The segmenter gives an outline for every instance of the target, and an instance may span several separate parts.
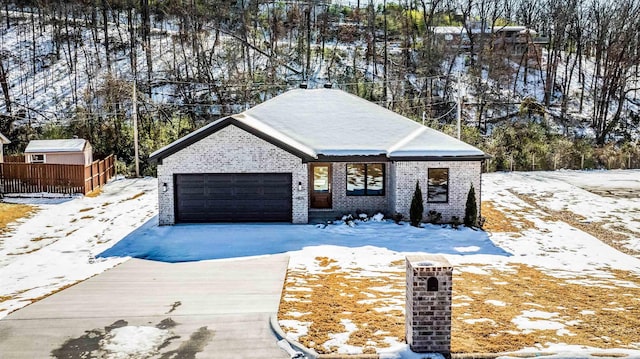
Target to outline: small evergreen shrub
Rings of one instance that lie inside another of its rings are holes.
[[[461,224],[460,219],[458,216],[452,216],[451,219],[451,224],[452,228],[457,230]]]
[[[417,181],[416,186],[412,200],[410,208],[410,222],[412,226],[419,227],[422,220],[423,215],[424,211],[422,193],[420,188],[419,181]]]
[[[404,216],[400,213],[394,213],[392,216],[393,221],[397,224],[400,224]]]
[[[477,226],[478,218],[477,219],[478,214],[478,210],[476,200],[475,191],[472,183],[469,192],[467,198],[465,210],[464,225],[467,227],[473,227]]]
[[[427,214],[427,222],[431,224],[437,224],[441,222],[442,220],[442,215],[441,213],[434,210],[430,210]]]

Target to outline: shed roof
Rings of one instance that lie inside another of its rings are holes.
[[[214,122],[153,153],[150,158],[154,160],[163,158],[189,145],[229,124],[233,124],[278,144],[289,151],[309,160],[324,158],[352,156],[366,156],[407,157],[416,159],[437,158],[481,159],[485,157],[485,153],[478,149],[443,133],[429,128],[385,108],[341,90],[340,89],[295,89],[284,93],[241,113]]]
[[[87,141],[84,139],[58,139],[56,140],[31,140],[27,146],[24,152],[27,153],[39,153],[62,152],[80,152],[84,151]]]
[[[1,133],[0,134],[0,144],[8,144],[12,142],[5,136]]]

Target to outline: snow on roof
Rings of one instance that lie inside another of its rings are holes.
[[[493,30],[496,32],[521,32],[529,29],[526,28],[528,27],[522,26],[498,26]]]
[[[245,113],[233,116],[234,118],[251,127],[271,137],[298,149],[303,152],[313,157],[317,157],[316,153],[313,149],[298,141],[288,136],[284,133],[275,129],[266,123],[256,119]]]
[[[422,131],[416,136],[412,138],[404,144],[392,149],[389,154],[390,157],[458,157],[462,156],[481,157],[485,156],[484,152],[475,147],[463,142],[443,133],[427,127],[423,127],[425,131]]]
[[[24,152],[27,153],[60,152],[82,152],[84,149],[87,142],[85,139],[60,139],[58,140],[34,140],[30,141],[26,148]]]
[[[152,153],[149,159],[156,160],[168,156],[229,124],[234,124],[254,131],[295,152],[300,156],[316,159],[320,156],[372,156],[435,157],[450,156],[457,157],[484,156],[483,152],[470,145],[431,129],[385,108],[341,90],[321,88],[323,89],[294,89],[275,97],[239,114],[218,120]]]
[[[288,137],[313,149],[318,155],[374,155],[385,154],[388,148],[406,136],[417,123],[409,120],[395,113],[361,98],[336,89],[295,89],[269,100],[234,117],[244,122],[246,116],[267,124],[272,128]]]
[[[436,34],[460,34],[465,32],[464,27],[460,26],[434,26],[436,27],[432,27],[432,31]]]
[[[444,35],[448,34],[455,35],[466,35],[469,31],[473,34],[490,33],[491,29],[486,27],[483,29],[479,27],[471,27],[468,29],[462,26],[436,26],[431,28],[435,35],[436,34]]]
[[[404,156],[442,156],[443,148],[447,149],[446,156],[484,155],[480,150],[439,132],[425,127],[414,121],[359,97],[337,89],[297,89],[289,91],[233,117],[254,128],[261,130],[262,124],[268,126],[270,135],[306,153],[331,156],[378,155],[390,155],[392,151],[400,153]],[[304,144],[304,148],[300,148],[300,144]],[[407,145],[410,150],[404,150]]]

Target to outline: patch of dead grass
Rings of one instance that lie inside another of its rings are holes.
[[[4,203],[0,203],[0,233],[8,232],[8,225],[15,222],[20,219],[27,218],[32,215],[36,212],[36,208],[32,206],[21,204]]]
[[[51,292],[41,296],[29,299],[30,303],[34,303],[64,290],[74,286],[86,280],[87,279],[85,279],[68,284],[56,289]]]
[[[90,211],[94,209],[93,207],[89,207],[87,208],[83,208],[78,211],[80,213],[82,213]]]
[[[593,357],[615,358],[623,358],[628,357],[628,354],[620,353],[601,353],[597,352],[599,353],[591,353],[589,354]]]
[[[546,274],[535,268],[519,264],[513,264],[514,271],[499,271],[489,268],[482,268],[488,275],[464,272],[456,275],[462,279],[455,284],[453,296],[466,296],[472,299],[466,306],[457,306],[453,308],[452,319],[452,351],[460,353],[469,352],[497,352],[512,351],[535,345],[549,342],[591,346],[606,349],[620,347],[630,347],[640,336],[640,306],[631,299],[640,295],[640,288],[630,288],[619,285],[618,280],[640,285],[640,278],[631,272],[619,271],[610,271],[616,279],[607,281],[607,289],[601,285],[572,284],[564,280]],[[558,314],[551,321],[561,322],[571,334],[563,335],[555,331],[538,330],[524,335],[511,320],[531,309]],[[506,307],[496,307],[485,302],[488,300],[500,300],[506,303]],[[469,324],[464,320],[486,318],[494,321]],[[605,310],[613,300],[617,303],[612,306],[625,308],[621,311],[609,311]],[[579,276],[571,279],[589,280],[592,278]],[[593,315],[587,314],[583,311],[594,311]],[[500,282],[507,282],[507,285],[495,285]],[[598,283],[602,283],[602,279],[598,277]]]
[[[550,216],[549,220],[562,221],[572,226],[597,238],[603,242],[621,252],[640,258],[640,251],[627,247],[626,244],[630,236],[636,236],[640,234],[629,230],[626,228],[616,225],[610,226],[608,222],[601,221],[587,222],[585,217],[567,210],[559,211],[540,206],[535,198],[510,190],[510,192],[531,206],[545,212]]]
[[[39,236],[34,238],[33,238],[29,241],[34,242],[38,242],[47,239],[52,239],[57,237],[45,236]]]
[[[375,353],[374,347],[389,347],[384,337],[404,338],[404,318],[401,310],[391,310],[383,312],[376,311],[376,308],[398,305],[397,296],[404,297],[404,283],[391,276],[371,277],[354,277],[352,272],[335,271],[339,267],[331,267],[320,274],[311,274],[305,271],[289,271],[287,277],[279,310],[279,320],[291,319],[311,323],[307,335],[299,337],[300,342],[322,354],[335,353],[336,348],[325,348],[322,344],[328,341],[330,333],[343,333],[347,331],[341,321],[348,320],[357,324],[357,330],[351,333],[347,344],[363,347],[365,353]],[[327,267],[336,261],[323,257],[316,258],[321,267]],[[371,290],[372,288],[390,286],[397,291],[392,292]],[[307,291],[293,290],[302,281],[306,283],[305,287],[311,289]],[[306,313],[300,316],[291,313]]]
[[[482,215],[487,219],[482,229],[491,232],[519,233],[527,229],[530,229],[535,227],[534,223],[527,219],[522,214],[527,211],[513,211],[505,209],[498,209],[492,201],[483,201],[481,204],[481,209]]]
[[[95,189],[84,196],[86,197],[93,198],[98,197],[101,193],[102,195],[102,187],[98,187],[100,188]]]
[[[31,248],[30,250],[23,252],[13,252],[7,253],[7,255],[12,256],[22,255],[29,254],[33,253],[43,248],[41,247],[34,247],[36,248]],[[29,247],[24,247],[26,248],[19,248],[22,249],[26,249]]]
[[[555,278],[536,268],[520,264],[514,264],[499,270],[489,265],[467,265],[483,271],[454,271],[452,326],[452,353],[495,353],[515,351],[538,344],[561,343],[590,346],[603,349],[620,348],[634,348],[640,335],[640,277],[635,273],[617,270],[608,271],[612,278],[591,277],[578,275],[570,279]],[[365,348],[389,346],[383,339],[390,336],[404,342],[404,314],[400,309],[381,312],[375,309],[393,305],[402,307],[405,299],[405,279],[401,273],[388,274],[384,273],[377,277],[359,277],[352,269],[348,272],[335,271],[318,274],[289,270],[279,310],[279,319],[312,322],[306,335],[299,338],[301,343],[321,353],[336,353],[336,348],[325,348],[321,345],[330,339],[329,333],[344,333],[346,329],[340,320],[348,320],[357,326],[357,330],[351,333],[348,344]],[[529,309],[557,314],[549,320],[564,324],[568,334],[551,330],[522,331],[511,321]],[[503,307],[487,303],[488,299],[505,302]],[[375,291],[375,287],[389,287],[394,291]],[[470,319],[489,319],[491,321],[465,322]],[[331,262],[323,257],[318,261]],[[301,317],[295,313],[305,313]],[[576,284],[569,281],[582,281]]]
[[[327,257],[316,257],[315,260],[320,263],[318,265],[321,267],[328,267],[330,264],[337,263],[337,261],[333,259],[331,259]]]
[[[146,192],[141,192],[139,193],[138,193],[128,198],[125,198],[127,199],[120,201],[123,202],[131,200],[134,200],[144,195],[145,193]]]

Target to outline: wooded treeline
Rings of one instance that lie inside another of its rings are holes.
[[[455,99],[465,92],[464,117],[467,123],[466,139],[496,156],[497,169],[503,168],[506,159],[557,156],[553,141],[568,139],[569,144],[586,143],[576,153],[612,146],[623,157],[636,150],[638,135],[637,81],[639,58],[640,0],[605,1],[601,0],[444,0],[354,1],[349,5],[333,4],[329,1],[191,0],[148,1],[81,0],[77,1],[5,1],[0,14],[0,88],[2,93],[0,130],[13,140],[10,151],[20,151],[30,138],[79,136],[91,140],[98,156],[114,153],[126,163],[132,163],[132,86],[136,84],[143,161],[150,152],[211,120],[238,112],[305,82],[316,88],[327,82],[417,120],[425,118],[430,125],[446,130],[455,119]],[[509,25],[524,25],[546,40],[541,46],[527,40],[521,56],[514,57],[501,44],[497,30]],[[525,134],[531,126],[541,127],[546,142],[524,147],[521,141],[506,141],[507,133]],[[468,38],[464,46],[454,46],[435,31],[435,26],[459,26]]]

